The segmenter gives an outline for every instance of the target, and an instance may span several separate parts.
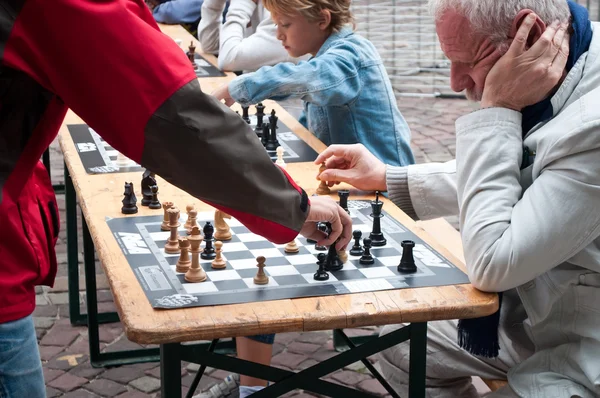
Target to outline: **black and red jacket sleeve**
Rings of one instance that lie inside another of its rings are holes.
[[[91,127],[116,149],[194,196],[215,206],[237,218],[254,232],[278,244],[291,241],[303,225],[308,212],[309,201],[306,195],[284,171],[274,165],[249,127],[240,117],[212,97],[202,92],[194,71],[183,51],[167,36],[160,32],[144,2],[140,0],[89,1],[85,0],[26,0],[18,13],[3,54],[6,66],[25,71],[45,87],[56,94]]]

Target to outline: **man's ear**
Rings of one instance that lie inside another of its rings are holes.
[[[321,15],[322,19],[319,23],[319,29],[323,30],[324,31],[329,29],[331,24],[331,14],[330,10],[324,9],[322,10],[321,11]]]
[[[529,34],[527,41],[527,48],[531,47],[542,35],[546,28],[546,24],[536,15],[536,20]],[[509,34],[509,39],[513,40],[519,28],[525,19],[528,15],[534,13],[531,9],[523,9],[517,14],[512,23]]]

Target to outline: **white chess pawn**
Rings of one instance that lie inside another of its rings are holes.
[[[129,158],[128,158],[124,155],[122,153],[118,152],[117,157],[115,161],[115,165],[120,168],[129,166],[132,163]]]
[[[276,150],[277,157],[276,164],[283,168],[286,168],[286,164],[283,158],[284,153],[284,149],[282,146],[278,146]]]

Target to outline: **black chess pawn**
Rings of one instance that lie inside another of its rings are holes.
[[[249,111],[249,106],[242,106],[242,119],[248,124],[250,124]]]
[[[151,209],[161,209],[162,207],[157,195],[158,191],[158,186],[155,184],[150,187],[151,191],[151,195],[152,195],[150,204],[147,206]]]
[[[375,261],[373,257],[370,252],[371,246],[372,246],[372,242],[370,238],[365,238],[363,241],[364,248],[364,252],[363,254],[359,260],[359,264],[366,265],[371,265],[375,263]]]
[[[355,242],[350,251],[350,255],[355,256],[362,256],[364,252],[363,248],[360,244],[360,240],[362,236],[362,232],[360,230],[357,230],[353,231],[353,237],[355,241]]]
[[[144,170],[143,177],[141,183],[141,189],[142,195],[141,206],[149,206],[152,200],[152,193],[150,187],[157,184],[154,173],[149,170]]]
[[[203,251],[200,255],[201,259],[207,260],[211,260],[216,258],[216,252],[213,246],[214,238],[213,236],[214,232],[214,227],[210,222],[206,222],[205,226],[203,228],[205,247]]]
[[[126,182],[124,186],[124,197],[122,201],[123,205],[121,211],[124,214],[134,214],[138,212],[138,208],[136,204],[137,203],[137,199],[133,189],[133,184]]]
[[[343,267],[343,263],[340,258],[335,247],[336,243],[334,243],[329,247],[327,257],[325,263],[325,269],[328,271],[340,271]]]
[[[261,142],[264,148],[265,146],[265,149],[269,138],[270,132],[269,124],[268,123],[264,123],[262,129]]]
[[[318,260],[317,265],[319,265],[318,269],[314,275],[314,279],[320,281],[328,280],[329,279],[329,275],[325,269],[325,265],[327,256],[325,253],[319,253],[317,256]]]
[[[376,201],[371,201],[372,212],[371,216],[373,217],[373,227],[369,237],[371,239],[372,245],[376,247],[385,246],[387,242],[381,230],[381,225],[380,221],[383,216],[382,211],[383,202],[379,201],[379,192],[376,192]]]
[[[263,118],[265,115],[264,111],[265,107],[262,103],[263,102],[260,102],[255,106],[256,110],[256,121],[257,119],[256,125],[256,129],[257,133],[262,133],[263,122]]]
[[[415,242],[410,240],[405,240],[401,242],[401,246],[403,250],[401,259],[397,269],[401,273],[413,273],[417,272],[417,268],[415,262],[413,254],[413,249],[415,246]]]
[[[348,199],[350,192],[351,191],[344,189],[340,189],[342,190],[338,190],[338,195],[340,199],[339,202],[340,207],[342,207],[349,215],[350,213],[348,207]]]

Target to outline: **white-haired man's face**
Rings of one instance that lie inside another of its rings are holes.
[[[486,78],[488,73],[502,55],[490,41],[474,34],[467,19],[463,16],[449,9],[436,22],[436,28],[442,50],[451,62],[450,82],[452,90],[458,92],[465,91],[468,99],[475,101],[481,101]]]

